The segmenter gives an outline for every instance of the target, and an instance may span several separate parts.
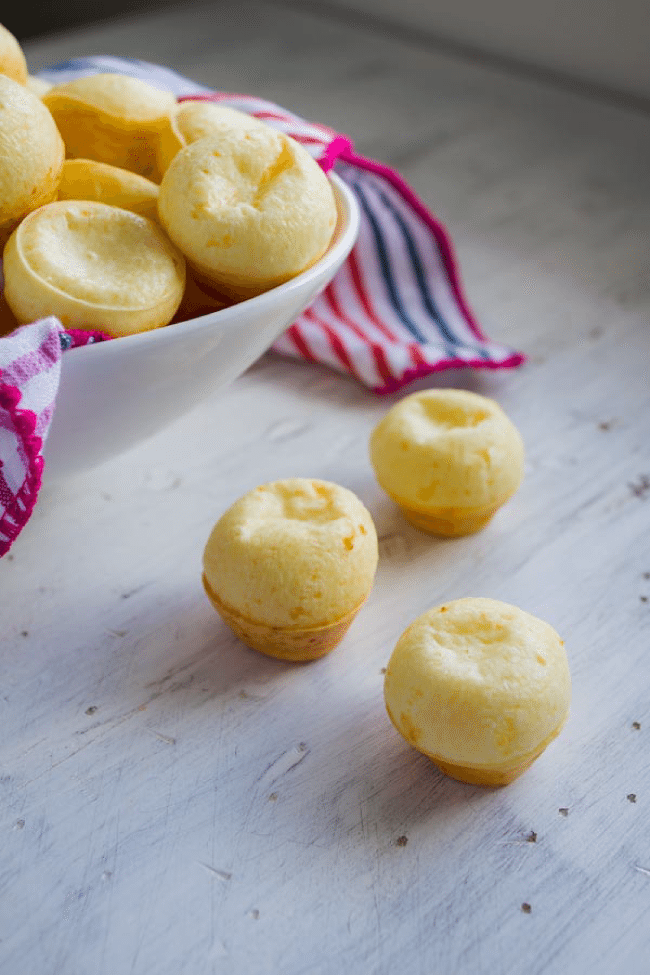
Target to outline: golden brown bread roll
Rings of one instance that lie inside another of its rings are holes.
[[[126,209],[151,219],[157,221],[157,202],[159,190],[158,185],[134,172],[94,160],[80,159],[69,159],[64,162],[58,193],[58,200],[84,200],[101,202]]]
[[[205,546],[203,583],[208,597],[223,619],[246,644],[268,655],[296,662],[319,658],[333,649],[341,640],[372,588],[378,557],[377,535],[371,516],[356,495],[341,486],[326,481],[292,478],[259,486],[235,502],[216,524]]]
[[[418,528],[437,535],[452,536],[465,535],[483,528],[520,485],[524,470],[524,448],[519,432],[498,404],[492,399],[465,390],[433,389],[412,394],[401,399],[384,417],[373,431],[370,442],[371,461],[379,484],[401,508],[408,519]]]
[[[571,695],[571,681],[564,643],[550,625],[513,605],[487,598],[466,598],[449,601],[424,613],[408,627],[397,643],[386,669],[384,693],[388,714],[396,728],[413,747],[430,757],[443,772],[461,781],[488,786],[505,785],[513,781],[531,765],[559,733],[568,715]]]
[[[9,30],[0,23],[0,74],[6,76],[23,85],[27,82],[28,74],[25,57],[19,42]]]
[[[158,143],[170,126],[170,117],[177,101],[170,92],[160,90],[138,79],[118,74],[95,74],[53,86],[42,98],[51,112],[62,134],[68,157],[93,159],[135,172],[148,178],[156,179]]]
[[[162,180],[158,205],[160,220],[171,238],[199,274],[216,288],[235,299],[251,297],[289,280],[315,263],[327,250],[336,226],[337,212],[331,184],[314,159],[294,140],[265,126],[245,133],[242,139],[239,126],[200,139],[181,150],[172,161]]]
[[[229,133],[238,132],[241,139],[245,138],[247,132],[270,128],[265,123],[250,115],[217,103],[198,100],[189,100],[178,104],[172,113],[170,130],[166,130],[159,144],[158,165],[161,176],[165,173],[175,155],[183,148],[201,138],[212,135],[217,137],[223,134],[227,137]]]
[[[173,318],[182,298],[185,282],[185,261],[156,222],[126,210],[96,202],[62,201],[49,204],[28,215],[10,237],[4,252],[5,298],[18,321],[25,323],[50,314],[56,315],[65,326],[103,331],[113,336],[122,336],[163,326]]]
[[[0,248],[4,245],[11,232],[25,215],[42,205],[55,199],[64,160],[64,146],[59,132],[50,113],[39,98],[26,87],[6,76],[0,74]]]

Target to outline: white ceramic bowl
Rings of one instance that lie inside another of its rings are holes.
[[[330,174],[339,213],[338,225],[330,249],[316,265],[290,281],[256,297],[205,316],[144,333],[70,350],[63,355],[61,380],[54,415],[44,452],[46,482],[61,480],[106,461],[156,433],[194,407],[209,394],[233,381],[266,350],[329,283],[353,247],[359,228],[359,206],[351,190],[334,174]]]

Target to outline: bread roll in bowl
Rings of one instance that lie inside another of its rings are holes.
[[[162,180],[158,205],[160,221],[171,238],[202,277],[224,293],[236,299],[251,297],[289,280],[314,264],[327,250],[336,226],[337,212],[332,189],[326,176],[308,152],[292,138],[265,126],[242,134],[238,127],[200,139],[180,151],[174,158]]]
[[[162,178],[172,160],[181,149],[194,142],[211,135],[217,136],[238,131],[242,140],[247,132],[270,129],[268,125],[255,117],[218,103],[195,100],[178,103],[171,116],[171,126],[159,143],[158,167]]]
[[[9,30],[0,23],[0,74],[8,77],[23,85],[27,82],[28,72],[25,57],[19,42]]]
[[[94,74],[52,87],[42,98],[51,112],[62,134],[68,157],[93,159],[133,171],[148,178],[156,179],[158,142],[170,128],[170,118],[177,101],[171,92],[160,90],[138,79],[118,74]]]
[[[182,299],[185,282],[185,260],[156,223],[124,209],[97,202],[60,201],[46,205],[25,218],[9,239],[4,252],[5,298],[20,324],[51,314],[56,315],[65,326],[106,332],[113,336],[121,336],[165,326],[173,317]]]
[[[26,87],[0,73],[0,250],[15,227],[26,214],[55,199],[57,192],[64,160],[64,145],[52,116],[41,100]]]
[[[81,200],[101,202],[127,209],[153,220],[157,221],[157,202],[159,190],[157,184],[134,172],[94,160],[82,159],[67,159],[64,164],[58,192],[58,200]]]

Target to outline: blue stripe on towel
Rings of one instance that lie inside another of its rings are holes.
[[[452,330],[448,322],[444,319],[435,305],[431,292],[428,286],[424,269],[418,253],[415,241],[409,228],[398,210],[388,196],[382,191],[377,191],[380,199],[399,227],[407,247],[422,300],[428,313],[435,322],[443,338],[452,346],[469,348],[485,359],[489,359],[489,355],[486,350],[475,344],[468,344],[460,339]]]
[[[392,272],[381,229],[360,185],[355,181],[352,186],[372,231],[383,277],[391,302],[396,313],[402,323],[420,344],[427,344],[427,339],[408,315],[403,306]]]

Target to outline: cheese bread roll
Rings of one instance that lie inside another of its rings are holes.
[[[4,244],[11,232],[24,216],[42,205],[55,199],[57,192],[64,160],[64,146],[56,125],[50,113],[39,98],[24,86],[4,75],[0,75],[0,249]]]
[[[50,314],[56,315],[65,326],[106,332],[113,336],[122,336],[163,326],[173,318],[182,298],[185,282],[185,261],[156,223],[130,211],[96,202],[61,201],[44,206],[24,219],[8,241],[4,254],[5,294],[8,304],[19,322],[25,323]]]
[[[23,85],[27,82],[28,72],[25,57],[19,42],[9,30],[0,23],[0,74],[8,77]]]
[[[507,785],[523,773],[558,735],[568,715],[571,693],[571,681],[564,643],[550,625],[515,606],[487,598],[466,598],[449,601],[423,614],[404,632],[393,652],[385,673],[384,694],[389,717],[399,732],[416,749],[427,755],[445,773],[464,782],[489,786]]]
[[[417,527],[430,533],[445,536],[465,535],[483,528],[520,485],[524,470],[524,449],[520,433],[498,404],[492,399],[465,390],[434,389],[407,395],[391,409],[374,429],[370,442],[370,457],[379,484],[402,509],[408,520]]]
[[[337,211],[332,188],[326,176],[308,152],[294,140],[265,126],[245,132],[243,138],[239,127],[195,141],[176,154],[161,182],[158,210],[161,222],[174,242],[201,276],[218,289],[236,299],[251,297],[289,280],[315,263],[327,250],[336,226]]]
[[[217,522],[205,546],[203,584],[215,609],[245,644],[269,656],[303,662],[324,656],[340,642],[372,588],[378,557],[376,530],[369,512],[351,491],[330,482],[300,478],[294,478],[263,484],[241,497]]]
[[[62,134],[68,157],[93,159],[136,172],[148,178],[156,177],[158,144],[170,128],[170,118],[177,101],[171,92],[160,90],[138,79],[118,74],[94,74],[54,86],[42,98],[51,112]]]
[[[248,132],[268,129],[267,124],[250,115],[217,103],[198,100],[189,100],[178,104],[171,115],[171,126],[159,143],[158,167],[162,176],[177,153],[186,146],[200,139],[211,135],[216,137],[238,131],[243,140]]]
[[[67,159],[64,164],[58,192],[58,200],[84,200],[101,202],[126,209],[157,221],[157,203],[159,188],[155,183],[131,171],[93,160],[81,159]]]

